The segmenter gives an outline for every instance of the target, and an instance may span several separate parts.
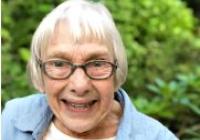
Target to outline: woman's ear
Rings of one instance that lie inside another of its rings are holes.
[[[37,90],[42,93],[45,93],[44,87],[38,87]]]
[[[44,81],[42,77],[42,81],[40,85],[37,85],[37,90],[42,93],[45,93],[45,90]]]
[[[45,85],[43,75],[42,76],[42,81],[40,85],[39,84],[37,88],[39,92],[44,93],[45,93]]]

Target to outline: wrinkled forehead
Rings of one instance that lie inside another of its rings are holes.
[[[64,18],[65,19],[60,19],[56,24],[51,36],[50,36],[48,45],[46,49],[45,49],[47,52],[48,46],[49,46],[54,43],[59,41],[63,41],[73,45],[74,46],[82,46],[82,44],[89,44],[87,43],[100,44],[97,46],[106,46],[113,56],[114,59],[114,51],[111,39],[108,38],[110,38],[109,35],[106,34],[102,27],[93,27],[97,25],[89,25],[85,23],[80,22],[80,24],[74,24],[68,20]],[[100,26],[102,26],[101,24]],[[79,49],[78,47],[77,49]]]

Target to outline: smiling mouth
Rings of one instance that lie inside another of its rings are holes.
[[[98,100],[94,100],[86,103],[77,103],[68,101],[64,99],[61,99],[61,100],[70,111],[77,112],[85,112],[90,110],[94,105],[97,101]]]

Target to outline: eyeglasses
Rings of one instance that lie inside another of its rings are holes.
[[[40,64],[41,67],[45,74],[50,78],[60,80],[69,78],[77,68],[82,68],[86,74],[90,79],[97,80],[101,80],[106,79],[112,76],[112,74],[116,71],[117,67],[116,61],[113,63],[108,61],[102,60],[96,60],[90,61],[84,64],[79,64],[81,65],[74,64],[68,61],[64,60],[54,59],[56,60],[51,60],[41,63]]]

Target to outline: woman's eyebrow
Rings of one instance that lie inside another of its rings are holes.
[[[83,60],[86,61],[97,59],[110,59],[113,57],[109,55],[111,55],[111,53],[106,49],[98,49],[96,50],[88,50],[84,52],[83,53]],[[55,50],[48,53],[50,54],[47,54],[47,59],[56,58],[66,59],[67,60],[72,61],[74,56],[73,57],[73,53],[69,51],[65,50],[66,51],[59,50]]]
[[[94,52],[96,53],[92,53],[86,57],[86,61],[97,59],[109,59],[110,58],[108,53],[104,52]]]
[[[51,58],[57,58],[70,59],[70,55],[71,57],[70,53],[66,52],[59,51],[55,51],[53,52],[46,57]]]

